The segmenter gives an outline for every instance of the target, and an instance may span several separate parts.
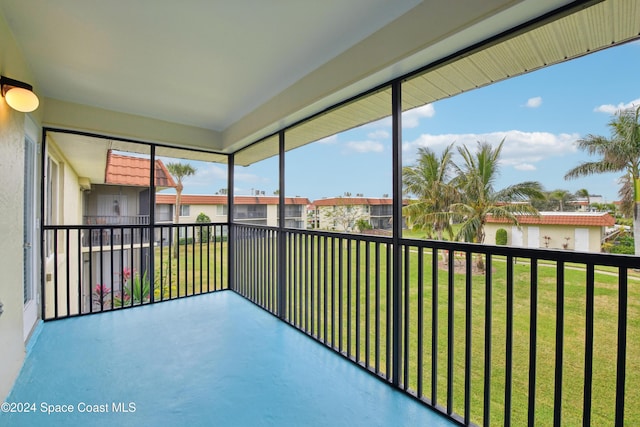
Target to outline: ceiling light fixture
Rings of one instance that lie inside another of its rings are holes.
[[[0,76],[0,85],[2,97],[4,97],[8,105],[15,110],[26,113],[31,112],[38,108],[39,104],[39,99],[35,94],[31,85],[4,76]]]

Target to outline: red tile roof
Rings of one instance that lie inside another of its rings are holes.
[[[561,225],[584,226],[614,226],[615,220],[609,213],[591,212],[586,213],[570,212],[541,212],[540,216],[530,215],[518,215],[517,217],[520,224],[527,225]],[[509,223],[507,219],[495,218],[490,216],[486,218],[488,223]]]
[[[227,204],[227,195],[187,195],[183,194],[181,200],[182,204],[189,205],[223,205]],[[277,205],[279,202],[279,196],[234,196],[234,203],[240,205]],[[176,194],[156,194],[156,204],[175,204]],[[309,204],[309,199],[300,197],[285,197],[285,205],[305,205]]]
[[[150,159],[116,154],[109,150],[107,154],[107,163],[105,171],[105,183],[113,185],[148,187],[150,182]],[[161,160],[155,160],[155,186],[165,188],[177,186],[170,174]]]

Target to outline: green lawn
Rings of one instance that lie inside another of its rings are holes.
[[[163,298],[173,298],[202,293],[211,290],[226,288],[228,285],[227,242],[198,243],[193,244],[180,244],[178,257],[167,247],[155,249],[155,278],[156,298],[159,298],[159,288],[163,289]]]

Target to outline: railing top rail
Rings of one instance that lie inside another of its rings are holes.
[[[633,268],[640,268],[640,257],[631,255],[611,254],[607,253],[583,252],[572,250],[562,250],[542,248],[530,248],[510,246],[501,246],[473,243],[430,240],[406,239],[400,239],[402,245],[419,247],[486,254],[531,258],[552,261],[558,261],[609,266]]]
[[[75,230],[80,229],[87,230],[126,229],[143,228],[148,229],[151,224],[98,224],[100,225],[90,224],[85,225],[79,224],[74,225],[43,225],[43,230]],[[183,223],[175,224],[159,223],[153,224],[154,227],[159,228],[193,226],[227,226],[230,224],[226,222],[212,223],[196,223],[192,222],[190,223]]]

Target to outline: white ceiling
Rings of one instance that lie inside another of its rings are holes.
[[[47,97],[106,108],[221,131],[240,118],[302,77],[415,6],[420,0],[330,0],[314,1],[284,0],[272,1],[238,0],[200,1],[120,0],[98,1],[72,0],[2,0],[1,7],[34,72],[41,91]]]
[[[209,148],[223,152],[229,152],[332,104],[513,27],[570,2],[566,0],[276,0],[108,0],[0,0],[0,8],[35,77],[35,90],[44,97],[221,132],[223,143]]]

